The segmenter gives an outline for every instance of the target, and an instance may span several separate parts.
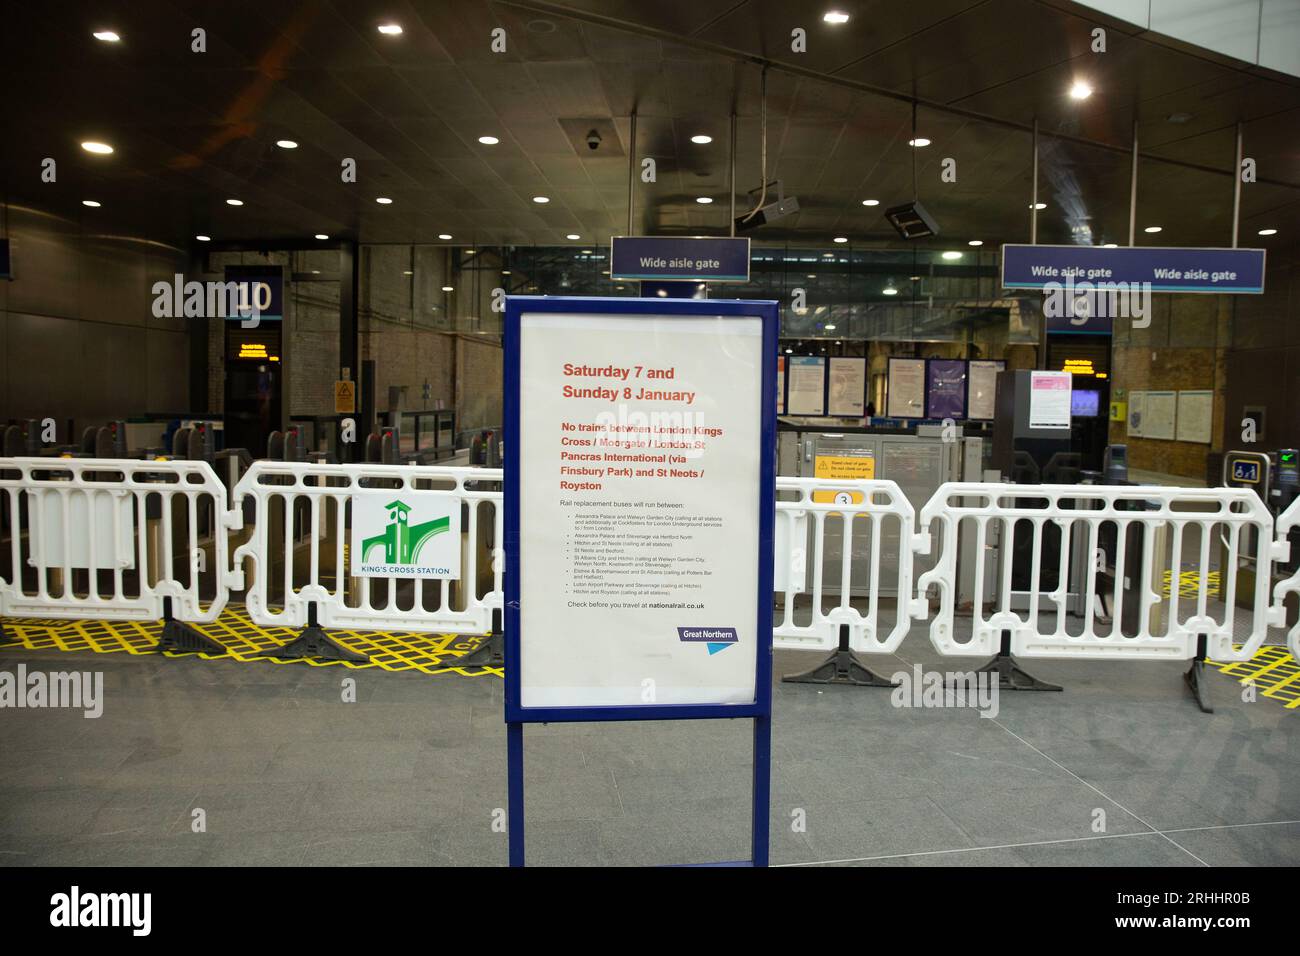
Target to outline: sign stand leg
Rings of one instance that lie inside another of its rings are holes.
[[[511,722],[507,724],[508,776],[508,800],[507,813],[509,866],[514,867],[523,867],[525,858],[524,775],[523,723]]]
[[[771,756],[771,718],[767,714],[754,718],[754,763],[752,793],[753,802],[752,813],[751,849],[752,865],[756,867],[767,867],[769,862],[770,793]]]

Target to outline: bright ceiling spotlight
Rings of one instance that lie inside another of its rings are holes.
[[[276,145],[281,148],[290,150],[298,148],[298,143],[295,141],[287,139],[276,140]]]
[[[93,154],[102,155],[112,154],[114,151],[113,147],[107,144],[96,141],[85,141],[80,144],[84,150]]]
[[[579,234],[567,234],[565,239],[572,240],[578,240],[581,238]]]
[[[1030,205],[1029,208],[1037,210],[1045,209],[1048,205],[1044,202],[1038,202]]]
[[[848,14],[838,11],[829,11],[823,15],[823,21],[829,24],[838,25],[848,22],[849,18]]]
[[[121,38],[119,34],[111,30],[96,31],[92,34],[95,39],[104,42],[115,43],[120,42]]]
[[[962,257],[962,253],[958,251],[946,251],[942,253],[942,259],[951,261],[960,259]]]
[[[497,136],[486,135],[478,137],[478,142],[485,145],[496,145],[500,142]]]
[[[206,242],[210,241],[210,236],[200,234],[195,236],[196,241]]]
[[[445,241],[450,240],[454,237],[450,234],[439,234],[437,239]]]
[[[377,197],[375,201],[379,204],[386,205],[393,204],[393,199],[386,197]]]
[[[97,201],[91,200],[83,200],[82,203],[84,206],[92,208],[101,208],[101,203]]]
[[[983,240],[974,239],[967,242],[969,246],[977,247],[983,245]]]
[[[378,26],[377,28],[380,33],[387,36],[395,36],[403,33],[403,29],[399,24],[393,23],[386,23]]]
[[[1077,79],[1073,84],[1069,91],[1070,98],[1077,100],[1083,100],[1092,95],[1093,91],[1090,85],[1083,81]]]
[[[450,292],[454,291],[454,287],[450,286],[444,286],[440,288],[444,292]]]
[[[1279,231],[1275,228],[1265,228],[1258,231],[1258,235],[1263,236],[1269,236],[1274,235]]]
[[[1117,248],[1117,243],[1104,243],[1102,248]]]
[[[532,202],[540,204],[544,204],[550,202],[549,197],[543,196],[532,196]]]
[[[1151,234],[1158,233],[1162,231],[1162,226],[1149,226],[1144,228],[1144,232]]]
[[[917,148],[921,148],[929,146],[932,143],[930,139],[922,137],[917,137],[908,141],[908,145]]]
[[[874,199],[864,199],[861,204],[865,206],[871,207],[879,205],[880,200]]]
[[[883,294],[887,296],[892,296],[898,294],[898,289],[891,285],[881,290]]]
[[[238,199],[231,198],[226,200],[226,204],[237,207],[244,205],[243,201]]]
[[[709,197],[697,197],[696,202],[705,205],[713,203],[713,199]]]
[[[711,136],[704,134],[699,134],[691,136],[691,142],[700,145],[705,145],[711,143],[713,139]]]
[[[848,238],[843,236],[833,237],[833,242],[839,244],[848,243]]]
[[[321,241],[328,240],[329,236],[327,234],[319,233],[315,234],[314,238]]]

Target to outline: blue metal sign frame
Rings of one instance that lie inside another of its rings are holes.
[[[655,236],[612,236],[610,246],[610,270],[612,280],[679,281],[715,283],[747,283],[750,279],[751,244],[747,237]],[[667,260],[664,265],[647,266],[639,262],[627,263],[627,259],[640,259],[646,255]],[[717,256],[712,266],[699,266],[698,255]],[[695,260],[690,264],[682,264],[682,260]]]
[[[776,410],[775,377],[780,311],[775,301],[506,296],[504,342],[504,434],[519,436],[523,390],[520,371],[522,314],[545,313],[585,314],[634,319],[640,317],[703,316],[729,318],[759,318],[762,323],[759,488],[757,579],[755,700],[745,704],[655,704],[616,706],[525,707],[521,703],[520,646],[520,476],[518,455],[507,455],[504,465],[504,532],[505,718],[507,725],[510,865],[524,865],[523,730],[525,723],[535,722],[753,718],[754,724],[752,859],[739,865],[767,866],[770,788],[772,664],[772,597],[774,561]]]

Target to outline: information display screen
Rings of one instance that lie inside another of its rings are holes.
[[[1071,417],[1098,417],[1100,413],[1100,390],[1071,390]]]
[[[661,315],[539,310],[526,299],[509,305],[518,309],[517,339],[507,333],[507,370],[518,361],[518,421],[507,460],[506,536],[510,553],[517,547],[517,580],[507,582],[507,605],[517,590],[518,713],[558,708],[614,709],[714,705],[722,708],[756,704],[759,656],[770,644],[771,528],[772,497],[764,497],[765,431],[773,428],[775,365],[775,335],[767,336],[763,316],[673,313],[668,303],[656,302]]]

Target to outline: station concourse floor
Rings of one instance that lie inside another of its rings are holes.
[[[98,720],[59,710],[0,710],[0,863],[11,865],[504,865],[507,837],[493,829],[494,811],[507,805],[501,679],[183,658],[7,649],[0,651],[4,669],[103,670],[106,704]],[[997,717],[983,718],[973,709],[903,709],[892,706],[888,689],[775,683],[771,824],[772,864],[949,865],[1282,865],[1300,862],[1300,711],[1275,700],[1241,701],[1240,685],[1215,670],[1210,676],[1216,714],[1200,714],[1182,681],[1183,663],[1035,661],[1027,669],[1066,688],[1063,693],[1002,692]],[[683,864],[748,858],[751,723],[728,721],[549,725],[525,730],[528,863],[563,865]],[[936,656],[924,638],[907,642],[898,657],[869,659],[877,672],[965,669],[978,662]],[[777,651],[776,675],[803,670],[820,660],[819,652]],[[342,702],[343,678],[356,680],[356,703]],[[203,809],[207,832],[192,832],[193,811]]]

